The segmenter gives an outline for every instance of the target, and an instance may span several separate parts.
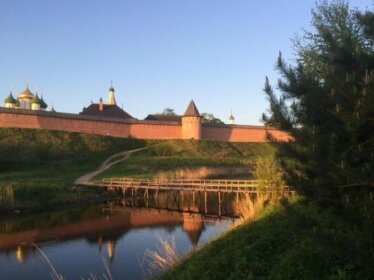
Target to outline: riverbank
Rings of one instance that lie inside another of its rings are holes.
[[[160,279],[299,279],[370,279],[374,276],[373,263],[373,256],[372,219],[363,213],[353,218],[352,212],[332,207],[322,207],[315,203],[299,197],[289,202],[285,201],[264,210],[256,220],[247,222],[227,233],[195,253],[190,257],[166,272]],[[373,206],[373,198],[367,197],[365,208],[369,205]],[[344,214],[351,212],[350,216]],[[366,213],[371,213],[369,208]]]
[[[0,199],[1,208],[3,212],[10,210],[22,211],[52,207],[58,205],[99,202],[111,198],[111,194],[94,187],[76,187],[73,182],[83,174],[96,169],[108,157],[116,153],[146,146],[147,142],[134,139],[123,139],[85,134],[42,130],[20,129],[8,129],[0,128],[0,197],[4,188],[11,190],[9,197]]]
[[[24,211],[69,204],[100,202],[113,198],[113,194],[94,187],[78,187],[74,185],[75,180],[84,174],[94,171],[108,158],[114,154],[140,148],[149,147],[149,149],[135,153],[127,159],[115,165],[94,179],[99,181],[104,177],[121,177],[126,176],[147,178],[152,177],[186,177],[191,176],[216,178],[229,176],[239,178],[250,176],[251,167],[256,158],[267,155],[274,155],[276,150],[274,146],[268,143],[234,143],[186,140],[164,141],[146,141],[135,139],[116,138],[86,134],[44,130],[0,128],[0,198],[5,187],[11,189],[9,203],[0,205],[2,209]]]

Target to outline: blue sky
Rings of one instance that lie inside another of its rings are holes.
[[[267,102],[262,90],[266,74],[274,84],[279,76],[273,69],[279,50],[291,64],[294,58],[291,39],[304,28],[310,30],[311,10],[315,1],[305,0],[157,0],[108,1],[102,0],[23,0],[0,0],[0,98],[5,98],[12,87],[15,96],[22,91],[28,83],[31,90],[43,93],[44,99],[58,111],[78,113],[92,101],[97,102],[100,97],[106,98],[111,79],[113,80],[118,104],[134,117],[143,118],[149,113],[161,112],[167,106],[182,114],[193,98],[200,112],[209,112],[226,122],[232,110],[238,124],[259,124],[261,115],[267,108]],[[349,3],[361,9],[372,8],[372,0],[356,0]]]

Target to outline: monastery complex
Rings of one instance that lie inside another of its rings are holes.
[[[269,134],[278,141],[288,141],[290,137],[286,133],[276,129],[263,126],[239,125],[234,125],[234,118],[232,114],[229,119],[230,124],[217,124],[205,123],[192,99],[183,115],[150,114],[143,120],[135,119],[116,104],[115,91],[111,85],[106,104],[101,97],[98,103],[92,103],[78,114],[56,112],[53,107],[47,111],[48,106],[43,98],[31,92],[28,87],[15,98],[11,92],[4,102],[4,107],[0,107],[0,127],[8,127],[42,129],[58,130],[74,132],[79,132],[120,137],[130,137],[142,139],[188,139],[239,142],[266,142]]]

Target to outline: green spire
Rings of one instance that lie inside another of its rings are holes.
[[[5,97],[4,103],[16,104],[17,100],[13,97],[11,90],[10,93],[8,97],[6,99]]]
[[[41,102],[40,98],[39,98],[37,93],[36,93],[33,98],[32,100],[32,104],[41,104]]]
[[[48,106],[44,100],[42,95],[40,101],[41,102],[40,105],[41,103],[40,107],[44,109],[46,109]]]

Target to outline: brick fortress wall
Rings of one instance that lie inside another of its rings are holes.
[[[202,130],[202,139],[221,141],[234,142],[267,142],[267,134],[268,132],[271,136],[280,141],[288,141],[290,138],[288,134],[282,131],[276,129],[270,128],[265,129],[265,127],[260,126],[238,125],[216,125],[218,126],[210,125],[203,125]]]
[[[132,137],[142,139],[182,139],[182,124],[177,122],[154,121],[134,120],[125,120],[106,118],[100,118],[92,116],[85,116],[74,114],[27,110],[6,108],[0,108],[0,127],[9,127],[58,130],[74,132],[92,133],[102,135],[108,135],[116,137]],[[201,135],[202,139],[221,141],[240,142],[266,142],[266,132],[271,133],[276,139],[284,141],[288,140],[289,136],[284,132],[274,129],[268,129],[258,126],[230,125],[221,125],[217,126],[209,125],[203,125],[201,128]]]

